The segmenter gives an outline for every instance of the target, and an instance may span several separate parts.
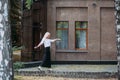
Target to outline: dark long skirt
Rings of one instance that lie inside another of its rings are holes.
[[[50,47],[46,47],[44,53],[43,60],[41,65],[42,67],[46,67],[51,68],[51,60],[50,51]]]

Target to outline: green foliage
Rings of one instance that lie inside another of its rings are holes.
[[[11,29],[11,33],[12,37],[11,35],[12,39],[12,45],[15,46],[20,46],[20,41],[21,43],[20,38],[21,32],[20,34],[21,26],[22,13],[22,9],[21,0],[10,0],[10,6],[11,4],[10,11],[10,17]]]
[[[13,65],[14,70],[16,70],[24,67],[24,66],[23,62],[15,62]]]
[[[15,23],[19,21],[21,21],[22,12],[21,8],[22,10],[21,1],[22,0],[10,0],[10,6],[11,4],[10,13],[10,19],[16,22],[13,23]],[[10,22],[12,23],[14,22]]]
[[[30,9],[33,2],[33,0],[26,0],[26,6],[29,10]]]
[[[15,46],[13,46],[12,49],[12,51],[15,51],[20,50],[26,48],[23,46],[19,46],[21,47]]]
[[[23,77],[25,76],[19,76],[15,75],[14,78],[14,80],[23,80]]]

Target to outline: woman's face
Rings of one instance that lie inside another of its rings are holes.
[[[50,38],[50,34],[48,34],[46,38]]]

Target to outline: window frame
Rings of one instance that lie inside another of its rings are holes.
[[[88,21],[75,21],[75,50],[88,50]],[[87,32],[86,33],[86,48],[76,48],[76,31],[78,30]],[[86,22],[87,23],[87,27],[85,28],[76,28],[76,22]]]
[[[68,50],[69,48],[69,21],[56,21],[56,32],[57,34],[57,30],[67,30],[68,32],[68,39],[67,48],[63,49],[57,49],[57,48],[56,46],[56,50]],[[57,28],[57,23],[59,22],[67,22],[68,24],[68,28]],[[57,38],[57,35],[56,36]]]

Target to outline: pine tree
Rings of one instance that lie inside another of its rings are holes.
[[[22,22],[21,24],[22,16],[22,1],[20,0],[10,0],[10,18],[11,30],[12,44],[12,46],[21,46],[21,38],[20,40],[21,36],[21,30]]]

